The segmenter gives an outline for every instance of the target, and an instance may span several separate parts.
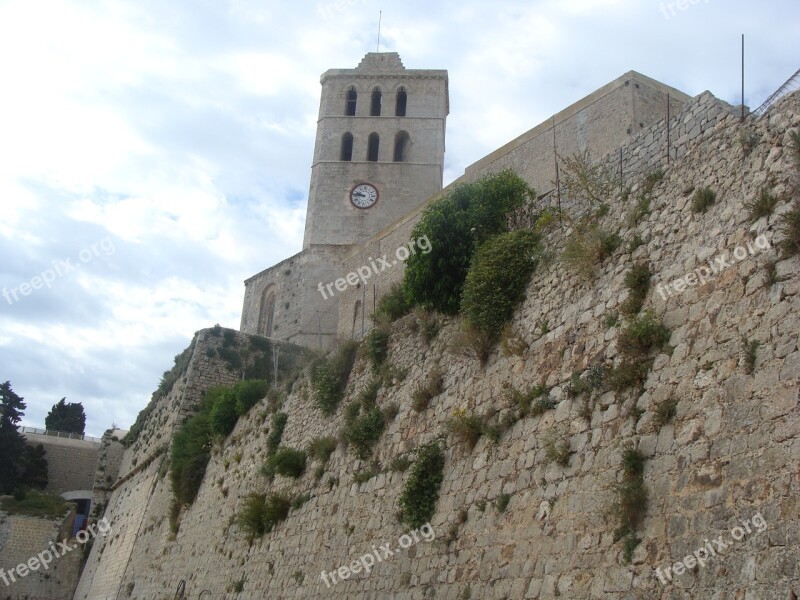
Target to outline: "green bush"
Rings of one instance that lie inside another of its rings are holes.
[[[234,387],[234,392],[236,396],[236,411],[239,416],[246,414],[259,401],[266,396],[268,389],[267,381],[255,379],[257,380],[248,380],[237,383]]]
[[[780,243],[780,247],[785,257],[794,256],[800,254],[800,204],[790,211],[781,215],[779,221],[778,229],[783,238]]]
[[[240,526],[250,539],[262,536],[266,533],[271,532],[276,525],[287,517],[292,504],[291,498],[279,493],[273,493],[268,496],[261,494],[251,494],[246,498],[243,511],[238,515],[238,521]]]
[[[456,409],[445,423],[447,430],[463,443],[471,450],[473,449],[484,432],[484,426],[483,419],[474,413],[468,413],[462,409]]]
[[[26,515],[35,517],[52,518],[64,518],[68,508],[73,505],[68,504],[65,500],[56,494],[42,492],[34,490],[30,490],[20,498],[14,497],[7,497],[2,499],[0,506],[4,512],[11,514]]]
[[[171,477],[173,490],[179,511],[181,505],[189,504],[193,502],[202,483],[210,456],[212,433],[209,416],[211,408],[217,399],[227,394],[227,388],[213,388],[208,390],[195,415],[190,416],[179,428],[173,439],[171,451]]]
[[[625,357],[638,360],[645,356],[653,349],[662,347],[670,338],[670,332],[651,312],[647,311],[629,323],[619,336],[617,347],[620,353]]]
[[[461,305],[462,311],[470,324],[496,337],[500,335],[506,322],[511,318],[518,305],[524,300],[526,289],[537,263],[536,251],[541,237],[530,231],[524,230],[500,234],[486,241],[476,250],[464,283]]]
[[[311,384],[313,401],[326,416],[332,415],[335,411],[342,398],[356,356],[357,344],[350,342],[342,344],[334,353],[316,360],[311,369]]]
[[[236,393],[231,389],[225,389],[225,392],[219,394],[215,399],[209,415],[209,421],[212,433],[217,436],[226,437],[233,431],[238,420]]]
[[[597,266],[612,255],[621,242],[619,234],[615,232],[609,232],[594,223],[580,223],[575,225],[565,244],[563,258],[568,265],[587,279],[596,276]]]
[[[645,194],[651,193],[656,184],[661,181],[664,177],[665,173],[662,169],[657,169],[646,176],[642,187]]]
[[[270,472],[287,477],[298,478],[305,472],[306,464],[306,456],[305,452],[291,448],[285,447],[281,447],[267,459],[267,468]]]
[[[657,426],[662,427],[671,421],[677,413],[678,400],[674,398],[670,398],[661,402],[655,406],[654,415],[654,420]]]
[[[316,437],[308,444],[307,454],[318,461],[323,465],[327,463],[330,457],[336,449],[337,445],[336,439],[332,437]]]
[[[624,283],[629,291],[629,295],[620,308],[621,312],[627,316],[637,315],[642,309],[647,294],[649,290],[652,274],[650,270],[649,264],[645,262],[635,265],[625,276]]]
[[[413,240],[428,238],[431,248],[430,252],[412,254],[406,262],[403,287],[409,303],[450,315],[457,314],[461,302],[462,290],[474,252],[481,243],[493,236],[507,230],[507,216],[512,210],[536,199],[535,191],[516,174],[509,170],[485,177],[473,183],[459,185],[444,197],[428,206],[410,235]]]
[[[745,204],[745,208],[750,212],[749,216],[751,223],[754,223],[763,217],[767,217],[773,214],[773,212],[779,201],[779,198],[770,192],[767,188],[763,188],[757,198]]]
[[[435,365],[428,374],[424,382],[417,387],[412,393],[412,406],[415,411],[420,412],[427,409],[432,399],[443,391],[443,375],[439,365]]]
[[[374,317],[376,321],[389,323],[393,322],[402,317],[410,312],[411,306],[407,299],[405,290],[402,283],[396,283],[391,286],[389,291],[380,299]]]
[[[704,213],[715,203],[716,195],[711,189],[705,187],[695,191],[692,200],[692,211],[696,213]]]
[[[624,360],[617,366],[611,369],[608,375],[608,382],[609,388],[615,391],[620,392],[632,387],[643,385],[646,379],[652,364],[652,360],[646,360],[630,358]]]
[[[381,327],[379,326],[372,329],[367,335],[364,340],[364,344],[365,354],[372,364],[374,369],[378,369],[386,360],[388,353],[389,340],[391,333],[388,327]]]
[[[404,489],[399,499],[399,505],[401,513],[401,520],[413,528],[418,528],[429,522],[434,515],[439,494],[439,490],[443,479],[443,471],[445,458],[442,450],[437,441],[418,447],[417,456]]]
[[[360,459],[365,460],[371,455],[373,446],[383,432],[385,425],[385,420],[384,415],[379,407],[374,406],[348,424],[345,430],[345,439],[353,450],[355,455]]]
[[[280,412],[273,415],[272,417],[270,431],[267,442],[269,454],[275,452],[280,445],[285,428],[288,421],[288,414]]]
[[[650,211],[650,198],[645,194],[641,194],[638,199],[636,206],[627,214],[627,223],[629,227],[635,227]]]
[[[291,504],[291,499],[285,495],[280,493],[273,493],[267,496],[264,517],[265,530],[267,533],[271,532],[275,525],[284,520],[288,515]]]

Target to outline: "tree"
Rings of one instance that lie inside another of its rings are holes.
[[[45,428],[48,430],[84,435],[86,418],[82,403],[66,403],[64,398],[63,398],[52,407],[45,420]]]
[[[46,458],[46,452],[42,443],[35,446],[31,445],[26,445],[24,459],[24,473],[21,483],[30,488],[45,489],[48,483],[48,462]]]
[[[0,385],[0,493],[6,494],[10,493],[18,486],[22,474],[24,470],[25,442],[24,438],[18,430],[17,425],[21,419],[26,405],[21,397],[13,391],[10,382],[7,381]]]
[[[513,171],[506,170],[471,183],[459,185],[444,197],[427,207],[411,235],[412,240],[428,238],[431,252],[412,254],[406,262],[403,287],[409,303],[452,315],[459,312],[463,285],[475,250],[484,241],[507,230],[508,213],[536,198],[535,191]]]

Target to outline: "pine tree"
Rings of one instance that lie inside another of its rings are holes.
[[[53,405],[45,420],[45,429],[52,431],[57,431],[84,435],[86,418],[82,403],[66,403],[63,397],[59,402]]]
[[[6,381],[0,385],[0,493],[9,494],[19,485],[25,465],[25,441],[17,426],[22,417],[26,405],[21,397],[13,391],[10,382]]]

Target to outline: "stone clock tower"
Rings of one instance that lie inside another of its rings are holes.
[[[447,71],[405,69],[397,53],[368,53],[356,69],[331,69],[321,76],[322,91],[305,228],[304,249],[316,244],[353,245],[363,243],[371,236],[410,212],[442,189],[446,118],[449,110]]]
[[[397,53],[368,53],[356,69],[331,69],[321,76],[322,90],[302,251],[246,280],[241,330],[306,346],[327,348],[335,342],[338,326],[340,294],[320,294],[319,286],[341,278],[344,260],[374,235],[410,213],[442,189],[446,118],[449,111],[448,76],[446,71],[406,69]]]

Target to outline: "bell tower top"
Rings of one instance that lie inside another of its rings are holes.
[[[416,208],[442,188],[446,118],[449,111],[448,75],[446,70],[406,69],[397,52],[371,52],[366,54],[355,69],[329,69],[321,77],[321,97],[304,239],[304,248],[314,245],[350,245],[362,243],[374,234]]]

